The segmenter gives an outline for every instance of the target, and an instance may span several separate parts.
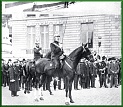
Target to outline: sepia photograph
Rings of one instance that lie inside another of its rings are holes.
[[[1,60],[2,64],[1,83],[1,102],[2,106],[14,105],[18,106],[19,105],[25,106],[24,105],[32,106],[39,105],[64,105],[94,106],[92,105],[99,106],[108,105],[112,106],[117,105],[122,105],[122,95],[121,60],[122,54],[121,50],[122,46],[121,29],[121,9],[121,1],[76,1],[42,1],[38,2],[34,1],[12,1],[14,2],[6,1],[2,1],[2,31],[1,35],[2,41],[2,56]]]

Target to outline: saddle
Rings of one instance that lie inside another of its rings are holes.
[[[48,61],[48,63],[46,64],[46,68],[47,70],[56,69],[55,66],[55,64],[53,60],[52,60]],[[63,59],[60,59],[60,68],[58,69],[62,69],[63,65]]]

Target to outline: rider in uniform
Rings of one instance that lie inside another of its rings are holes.
[[[35,43],[34,52],[34,61],[38,61],[37,60],[43,57],[43,54],[41,53],[42,49],[43,48],[39,47],[39,43]]]
[[[59,69],[61,66],[60,60],[60,56],[63,54],[63,50],[61,46],[60,48],[60,44],[59,41],[60,37],[58,34],[54,35],[54,42],[50,44],[51,52],[51,61],[52,59],[55,65],[55,69]]]

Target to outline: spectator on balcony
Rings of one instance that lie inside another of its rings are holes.
[[[34,52],[34,61],[36,61],[41,58],[43,57],[43,55],[41,51],[43,50],[41,49],[43,48],[39,47],[39,43],[35,43]]]

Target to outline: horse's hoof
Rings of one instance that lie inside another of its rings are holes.
[[[32,89],[29,90],[32,91]]]
[[[53,93],[50,93],[50,95],[53,95]]]
[[[65,102],[65,105],[70,105],[70,103],[69,102]]]
[[[26,94],[26,91],[23,92]]]
[[[74,103],[73,99],[72,101],[71,99],[70,103]]]
[[[43,97],[38,98],[41,100],[44,100]]]
[[[33,100],[37,102],[38,102],[40,101],[36,98],[36,99]]]
[[[27,93],[30,93],[30,91],[27,91]]]

